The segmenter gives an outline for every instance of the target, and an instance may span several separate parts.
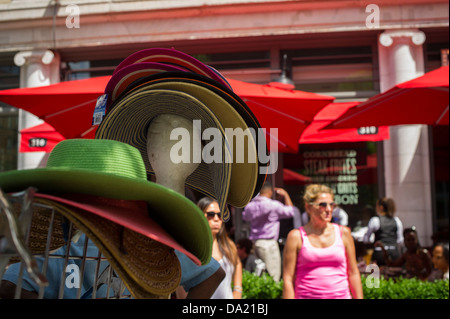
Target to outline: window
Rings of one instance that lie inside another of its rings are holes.
[[[324,48],[293,50],[281,52],[280,56],[288,54],[288,67],[291,71],[292,77],[296,85],[296,89],[311,92],[321,93],[331,95],[337,98],[351,99],[366,98],[378,93],[378,78],[376,70],[374,70],[374,60],[372,46],[363,46],[361,47],[350,47]]]
[[[352,143],[310,144],[302,144],[298,154],[284,154],[284,168],[283,177],[285,188],[290,193],[295,206],[304,212],[302,198],[305,186],[312,183],[325,184],[333,189],[336,203],[348,213],[348,226],[354,228],[361,219],[362,212],[366,205],[374,205],[378,195],[378,167],[377,148],[375,142],[354,142]]]
[[[433,170],[431,173],[432,181],[434,189],[432,193],[434,198],[433,226],[435,234],[438,237],[443,234],[448,236],[449,214],[449,191],[450,187],[449,178],[449,126],[438,126],[434,127],[430,127],[430,133],[432,136],[432,142],[430,149]],[[427,34],[427,38],[430,37],[430,41],[426,43],[425,49],[426,69],[425,71],[428,72],[438,68],[443,65],[448,65],[448,51],[449,47],[448,38],[448,32],[442,36],[439,34],[435,36]]]
[[[111,75],[116,67],[122,60],[102,60],[88,61],[68,62],[63,64],[64,81],[83,79],[101,76]]]
[[[227,78],[254,83],[262,84],[266,84],[270,82],[272,73],[277,72],[275,69],[275,71],[271,70],[270,63],[271,60],[269,51],[257,51],[253,52],[233,52],[225,53],[203,54],[192,55],[202,62],[214,68]]]
[[[12,170],[17,168],[18,123],[18,109],[6,105],[0,104],[0,171]],[[20,87],[20,68],[14,65],[13,61],[15,53],[6,53],[4,54],[0,54],[0,90],[16,88]]]
[[[18,109],[10,107],[4,107],[0,106],[0,171],[12,170],[17,168],[17,156],[18,134]]]

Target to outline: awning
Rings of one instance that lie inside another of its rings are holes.
[[[44,123],[31,127],[21,130],[20,134],[21,134],[20,146],[19,151],[22,152],[51,152],[55,145],[65,138],[50,125],[44,122]]]
[[[96,102],[98,97],[103,94],[110,77],[101,77],[63,82],[47,86],[15,89],[0,91],[0,101],[14,107],[23,109],[35,115],[51,125],[65,138],[94,138],[97,127],[92,125],[92,117]],[[303,130],[310,124],[317,112],[332,101],[334,97],[327,96],[301,91],[282,89],[268,85],[261,85],[228,79],[237,95],[241,97],[252,111],[262,127],[266,129],[266,139],[270,147],[270,139],[278,143],[278,152],[298,152],[298,140]],[[278,129],[277,135],[272,134],[271,128]]]
[[[389,127],[385,126],[377,127],[373,126],[345,129],[330,129],[322,130],[323,128],[331,123],[338,118],[344,113],[360,104],[360,102],[343,102],[341,103],[330,103],[317,113],[312,122],[304,131],[299,140],[300,144],[332,143],[347,142],[381,141],[382,140],[389,139]]]
[[[411,124],[440,125],[449,125],[449,66],[443,66],[414,79],[396,85],[387,91],[374,96],[356,107],[351,109],[330,124],[329,128],[353,128],[368,125],[407,125]]]

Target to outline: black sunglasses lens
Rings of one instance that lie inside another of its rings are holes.
[[[331,203],[322,202],[318,204],[319,206],[323,208],[327,208],[328,205],[331,205],[329,206],[333,208],[337,205],[333,202]]]
[[[208,212],[206,213],[208,217],[213,218],[214,218],[214,217],[216,214],[219,219],[220,217],[220,213],[212,212]]]

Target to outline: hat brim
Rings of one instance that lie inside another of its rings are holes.
[[[34,202],[49,206],[68,219],[90,239],[92,240],[109,262],[135,298],[166,298],[179,286],[181,278],[181,266],[173,249],[161,243],[123,227],[115,223],[79,208],[69,205],[42,198],[36,198]]]
[[[96,132],[96,139],[108,139],[120,141],[133,146],[140,151],[148,172],[154,173],[147,154],[147,139],[148,129],[152,120],[156,117],[163,114],[172,114],[181,116],[192,121],[201,120],[201,133],[210,128],[216,128],[220,133],[220,141],[222,150],[220,156],[220,162],[213,162],[208,164],[201,160],[197,168],[186,180],[186,185],[200,192],[217,200],[222,213],[223,220],[226,221],[231,217],[227,207],[227,203],[231,174],[231,165],[229,144],[222,125],[210,110],[202,103],[193,97],[185,93],[168,90],[144,90],[137,93],[124,96],[106,115]]]
[[[113,74],[107,85],[105,89],[105,94],[109,94],[108,99],[111,102],[115,101],[118,96],[134,81],[140,78],[151,75],[163,72],[174,71],[185,72],[189,72],[188,70],[175,66],[161,63],[145,62],[136,63],[125,66]]]
[[[122,200],[128,200],[147,201],[149,209],[149,216],[159,224],[183,246],[200,260],[202,264],[207,264],[210,260],[211,256],[212,238],[209,226],[202,212],[192,201],[172,190],[152,182],[80,169],[76,169],[56,167],[50,167],[30,170],[9,171],[0,174],[0,187],[6,192],[19,192],[30,186],[36,187],[40,193],[45,193],[55,195],[61,195],[71,193],[90,195]]]
[[[52,195],[40,193],[33,195],[38,198],[48,199],[63,204],[78,208],[106,219],[143,235],[181,252],[191,259],[196,265],[201,265],[201,261],[173,238],[166,230],[149,216],[152,213],[147,210],[147,202],[143,201],[125,201],[121,200],[113,202],[110,198],[98,197],[89,195],[71,194],[63,195],[59,197]]]
[[[122,92],[122,97],[142,87],[156,83],[162,83],[179,82],[193,84],[200,86],[216,94],[229,103],[244,121],[247,127],[251,128],[256,132],[261,129],[261,127],[256,117],[250,109],[240,97],[227,87],[207,77],[198,74],[186,72],[176,72],[169,71],[167,72],[154,74],[149,76],[143,77],[133,82]],[[267,173],[269,164],[268,162],[262,163],[260,160],[258,154],[258,175],[252,198],[258,194],[267,177]],[[255,143],[258,147],[258,151],[265,155],[269,154],[265,140],[265,136],[262,136],[263,141],[260,141],[261,136],[257,133]],[[114,109],[114,103],[109,107]],[[232,205],[236,207],[244,207],[237,205]],[[211,107],[207,103],[206,107]]]
[[[54,214],[46,208],[39,205],[34,205],[32,208],[32,214],[30,226],[27,232],[27,241],[26,243],[29,250],[32,255],[44,254],[46,250],[53,251],[63,246],[67,243],[67,234],[64,230],[66,225],[66,222],[61,214]],[[24,204],[21,198],[9,196],[9,200],[15,212],[21,212]],[[12,257],[10,262],[20,262],[20,257]],[[51,228],[48,226],[52,224]]]

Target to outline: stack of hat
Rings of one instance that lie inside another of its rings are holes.
[[[11,171],[0,173],[0,188],[7,193],[21,192],[31,186],[37,189],[33,200],[34,204],[29,247],[32,254],[40,254],[44,253],[47,242],[51,242],[50,249],[55,249],[65,243],[61,216],[69,220],[92,240],[111,264],[135,298],[165,298],[178,287],[181,277],[181,268],[173,249],[177,249],[199,265],[208,263],[211,257],[212,239],[207,221],[199,208],[185,197],[167,188],[147,180],[147,174],[140,152],[135,148],[127,144],[111,140],[70,139],[62,141],[54,148],[49,157],[46,168]],[[59,212],[58,222],[51,226],[52,210]],[[156,222],[162,215],[167,220],[164,226]],[[58,228],[53,233],[48,227]]]
[[[186,186],[216,199],[221,209],[223,221],[227,221],[230,217],[227,204],[237,207],[244,207],[259,191],[267,175],[261,172],[267,164],[261,164],[258,158],[258,143],[264,146],[259,150],[266,154],[265,138],[258,140],[259,123],[249,108],[233,91],[231,87],[219,72],[188,55],[173,49],[152,48],[134,53],[121,62],[114,72],[105,90],[105,115],[96,132],[96,139],[112,139],[132,145],[141,152],[148,173],[154,174],[147,152],[147,132],[149,125],[154,118],[162,114],[175,114],[191,120],[201,120],[201,132],[209,128],[214,128],[221,132],[222,154],[220,161],[209,163],[202,161],[198,167],[186,180]],[[250,133],[243,146],[233,135],[233,133]]]
[[[172,49],[148,49],[132,54],[117,67],[105,90],[103,98],[106,113],[99,126],[94,140],[80,139],[66,140],[59,143],[50,154],[46,168],[12,171],[0,173],[0,188],[7,193],[20,192],[31,186],[37,188],[34,199],[35,207],[31,230],[32,253],[42,253],[48,236],[54,249],[63,244],[62,220],[58,219],[57,232],[47,235],[49,212],[42,207],[51,207],[87,235],[107,258],[135,298],[166,298],[180,284],[181,268],[173,249],[179,250],[199,265],[209,263],[211,256],[212,238],[208,223],[200,209],[183,195],[148,180],[148,174],[154,174],[147,153],[147,131],[153,119],[162,114],[173,114],[193,121],[201,120],[201,132],[213,127],[219,132],[222,149],[219,162],[208,163],[203,160],[186,180],[186,186],[218,200],[225,222],[230,218],[227,206],[244,207],[259,191],[267,175],[261,172],[267,164],[260,164],[257,151],[266,151],[265,138],[258,140],[259,123],[249,109],[218,72],[192,57]],[[238,147],[229,131],[251,132],[244,147]]]

